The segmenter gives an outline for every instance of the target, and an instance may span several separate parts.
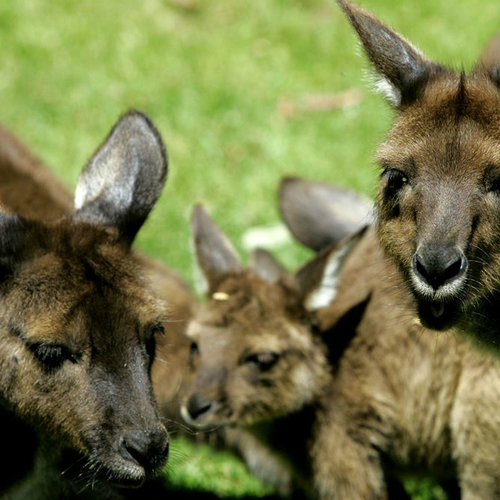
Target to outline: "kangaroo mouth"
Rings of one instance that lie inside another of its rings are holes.
[[[133,478],[131,477],[121,477],[113,478],[111,475],[110,481],[116,486],[126,488],[140,488],[144,483],[145,479],[145,475],[142,477]]]
[[[83,475],[89,475],[93,476],[92,484],[94,484],[94,480],[117,487],[126,488],[138,488],[142,486],[147,479],[150,479],[160,474],[166,464],[168,457],[168,444],[166,450],[162,456],[157,458],[154,463],[146,466],[140,464],[134,461],[125,459],[120,456],[116,456],[103,458],[93,457],[84,468],[86,473]]]
[[[65,460],[62,465],[65,477],[81,487],[83,491],[88,488],[106,491],[111,487],[138,488],[142,486],[146,479],[150,476],[142,466],[128,462],[119,458],[115,459],[105,459],[94,456],[90,458],[71,452],[65,455]]]
[[[423,301],[418,301],[417,310],[420,321],[423,326],[430,329],[440,331],[447,330],[453,327],[456,323],[458,319],[458,310],[459,306],[457,302]]]
[[[180,411],[182,417],[185,423],[191,427],[197,429],[205,431],[212,431],[225,426],[231,423],[213,412],[208,412],[195,418],[192,417],[186,406],[187,405],[182,405]]]
[[[148,475],[143,467],[137,464],[134,464],[121,459],[117,459],[110,462],[97,460],[91,463],[89,469],[95,468],[96,474],[96,478],[116,486],[126,488],[138,488],[142,486]]]

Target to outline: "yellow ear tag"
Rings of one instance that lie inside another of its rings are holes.
[[[229,299],[229,295],[227,293],[223,292],[215,292],[212,296],[213,299],[219,301],[226,301]]]

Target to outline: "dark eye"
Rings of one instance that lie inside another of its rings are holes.
[[[35,357],[46,371],[54,371],[60,368],[65,361],[69,360],[76,364],[78,358],[65,347],[60,345],[55,345],[43,343],[34,343],[29,345],[30,350],[32,351]]]
[[[387,180],[387,189],[391,191],[397,191],[401,189],[401,188],[409,183],[409,179],[407,175],[403,172],[399,170],[391,168],[389,168],[384,171],[383,175]]]
[[[193,357],[199,354],[199,348],[197,343],[193,341],[190,346],[190,356]]]
[[[279,354],[271,351],[268,352],[253,354],[245,358],[245,363],[252,364],[258,367],[261,371],[265,371],[271,368],[275,365],[279,358]]]

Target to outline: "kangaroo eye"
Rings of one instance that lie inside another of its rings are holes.
[[[76,364],[78,358],[65,347],[60,345],[55,345],[43,343],[33,343],[28,346],[33,353],[35,357],[41,364],[44,369],[51,372],[59,369],[66,360],[69,360]]]
[[[399,170],[390,168],[391,169],[386,169],[382,175],[387,178],[387,188],[392,191],[396,191],[400,189],[409,183],[409,179],[407,175],[403,172]]]
[[[271,351],[250,355],[245,359],[245,363],[252,364],[256,365],[262,372],[271,368],[275,365],[279,358],[279,354]]]

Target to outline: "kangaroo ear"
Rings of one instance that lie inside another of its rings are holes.
[[[237,269],[241,268],[241,261],[236,251],[228,238],[214,222],[206,212],[201,205],[196,205],[193,210],[191,218],[191,230],[198,264],[207,283],[209,291],[213,289],[217,284],[223,274]]]
[[[374,16],[348,0],[336,0],[347,16],[351,24],[356,31],[363,45],[367,55],[381,78],[377,85],[377,89],[384,95],[393,106],[399,107],[412,101],[416,97],[419,90],[426,81],[432,71],[436,71],[440,67],[428,61],[421,52],[410,43],[381,22]]]
[[[500,32],[494,37],[492,38],[482,53],[477,63],[475,68],[490,74],[495,83],[500,86]]]
[[[258,248],[253,250],[250,256],[249,265],[250,268],[255,271],[260,278],[270,283],[276,283],[282,276],[286,275],[286,271],[271,253],[264,249]]]
[[[352,191],[331,185],[295,178],[285,178],[281,182],[279,190],[279,208],[285,223],[297,240],[307,247],[317,251],[333,244],[337,244],[349,235],[354,233],[367,224],[372,222],[373,203],[367,198]]]
[[[339,284],[340,274],[344,263],[352,250],[363,236],[368,226],[365,227],[339,245],[333,245],[323,250],[296,273],[295,280],[302,297],[302,301],[306,310],[311,311],[315,311],[327,307],[332,303],[336,296]]]
[[[161,193],[165,182],[167,170],[167,157],[161,137],[149,118],[144,114],[134,111],[126,114],[119,119],[107,138],[91,159],[80,175],[75,194],[75,219],[101,225],[117,228],[120,235],[127,243],[131,244],[136,234],[145,221]]]

